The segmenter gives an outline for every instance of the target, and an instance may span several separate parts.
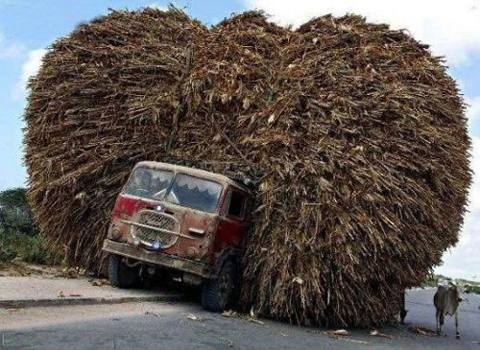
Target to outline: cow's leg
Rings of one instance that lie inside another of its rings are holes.
[[[440,313],[439,319],[440,327],[439,333],[440,335],[442,331],[442,327],[444,324],[444,313],[442,309],[439,313]],[[446,337],[446,334],[445,335]]]
[[[436,318],[436,328],[437,334],[440,334],[439,320],[440,314],[440,310],[436,309],[435,320]]]
[[[455,314],[455,323],[456,335],[456,339],[460,339],[460,336],[458,330],[458,310]]]

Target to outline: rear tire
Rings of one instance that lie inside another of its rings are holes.
[[[221,312],[234,305],[238,299],[238,292],[237,294],[239,275],[237,266],[232,260],[227,260],[220,271],[217,277],[204,283],[201,298],[202,307],[206,310],[213,312]]]
[[[108,270],[108,275],[110,284],[115,287],[120,288],[130,288],[137,284],[140,280],[139,269],[138,267],[129,267],[123,262],[123,258],[117,255],[110,255],[109,259]]]

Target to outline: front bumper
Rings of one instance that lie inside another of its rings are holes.
[[[180,257],[160,252],[151,251],[129,244],[116,242],[105,238],[103,245],[103,250],[109,253],[115,254],[147,263],[174,269],[193,274],[205,278],[210,278],[214,277],[210,267],[203,263],[191,260],[180,258]]]

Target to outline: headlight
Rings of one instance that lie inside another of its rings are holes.
[[[117,241],[121,239],[122,234],[121,230],[117,227],[113,226],[110,230],[108,236],[111,240]]]

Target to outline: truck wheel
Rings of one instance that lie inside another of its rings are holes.
[[[139,269],[135,267],[129,267],[122,261],[122,257],[115,255],[110,255],[109,259],[108,270],[108,275],[110,284],[115,287],[120,288],[129,288],[133,286],[138,283],[140,278],[139,273]]]
[[[236,264],[233,261],[227,260],[223,266],[217,277],[211,280],[206,281],[203,287],[201,298],[201,303],[203,308],[209,311],[216,312],[221,312],[235,304],[238,298],[238,293],[236,293],[239,274]]]

